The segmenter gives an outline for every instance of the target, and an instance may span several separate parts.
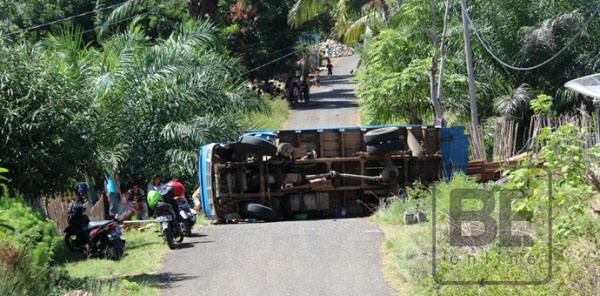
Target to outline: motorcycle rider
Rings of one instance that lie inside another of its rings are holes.
[[[180,217],[178,209],[178,205],[175,198],[181,196],[185,197],[185,187],[177,179],[174,175],[170,175],[168,179],[171,180],[163,186],[160,193],[163,197],[165,202],[171,205],[173,211],[173,215],[178,222],[182,221],[181,217]],[[181,229],[179,223],[173,223],[175,226],[175,231],[180,233]]]
[[[174,189],[173,196],[174,200],[177,197],[181,196],[185,197],[185,188],[178,180],[175,175],[170,175],[169,177],[169,181],[167,184],[168,187],[172,187]]]

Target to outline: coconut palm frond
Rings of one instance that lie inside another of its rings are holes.
[[[121,143],[116,144],[116,145],[102,149],[98,152],[100,165],[103,170],[108,171],[114,172],[118,172],[123,164],[127,159],[127,151],[129,147],[125,144]]]
[[[503,115],[512,115],[529,107],[529,102],[532,97],[530,86],[526,84],[523,84],[515,89],[509,89],[507,94],[494,98],[494,106],[497,112]]]
[[[321,13],[326,11],[332,8],[337,4],[337,0],[298,0],[291,9],[288,14],[288,24],[294,28],[298,27],[304,23],[311,20]]]
[[[355,40],[359,39],[359,37],[363,34],[364,34],[367,24],[371,15],[365,15],[354,22],[350,25],[348,29],[344,32],[344,41],[346,44],[350,44]]]
[[[124,21],[125,19],[133,17],[137,13],[143,9],[149,7],[150,1],[148,0],[138,0],[134,1],[127,1],[122,4],[111,11],[105,19],[101,19],[101,14],[99,14],[96,20],[97,34],[99,39],[101,40],[107,37],[109,33],[113,31],[115,26]],[[141,16],[134,18],[134,23],[136,19],[139,20]]]

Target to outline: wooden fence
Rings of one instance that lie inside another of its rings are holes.
[[[32,206],[39,209],[50,219],[56,222],[57,226],[57,230],[60,234],[68,225],[68,208],[77,198],[76,192],[68,192],[66,193],[58,194],[51,196],[47,196],[33,201]],[[96,199],[98,202],[94,205],[89,201],[85,203],[86,213],[92,221],[105,220],[106,218],[107,201],[98,194]]]

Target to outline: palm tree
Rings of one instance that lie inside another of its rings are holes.
[[[335,26],[333,29],[337,34],[337,38],[343,40],[348,43],[358,39],[366,30],[367,26],[387,22],[388,12],[388,6],[384,0],[361,0],[357,1],[341,0],[298,0],[288,14],[288,23],[293,27],[298,27],[307,22],[326,12],[333,11],[332,16],[335,20]]]
[[[83,91],[89,94],[88,122],[83,123],[96,147],[93,157],[98,168],[115,172],[121,171],[124,176],[131,174],[147,176],[171,170],[189,177],[197,168],[197,148],[206,143],[233,139],[245,126],[243,114],[265,109],[262,103],[247,87],[239,75],[240,64],[217,49],[216,29],[207,21],[189,21],[183,24],[166,39],[151,42],[135,20],[128,25],[126,32],[116,34],[103,40],[99,49],[85,47],[77,37],[72,37],[71,31],[65,30],[62,36],[54,36],[48,40],[47,46],[59,54],[55,58],[63,71],[79,82]]]

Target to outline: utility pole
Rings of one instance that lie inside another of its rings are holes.
[[[478,127],[479,122],[478,119],[478,114],[476,98],[476,94],[472,60],[472,53],[470,40],[468,20],[467,19],[466,12],[467,8],[465,0],[461,0],[462,12],[462,20],[464,32],[465,51],[466,55],[467,72],[468,76],[469,92],[471,113],[472,123],[474,127]]]

